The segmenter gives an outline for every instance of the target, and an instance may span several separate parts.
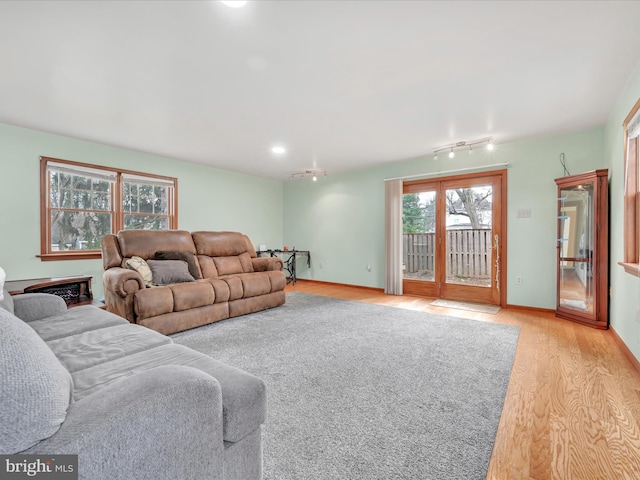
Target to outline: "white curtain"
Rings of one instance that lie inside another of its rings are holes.
[[[402,283],[403,277],[402,267],[403,263],[402,228],[402,212],[403,184],[402,180],[387,180],[385,183],[385,294],[403,295],[403,287]]]

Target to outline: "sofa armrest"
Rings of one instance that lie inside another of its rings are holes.
[[[14,315],[26,322],[38,320],[48,317],[62,314],[67,311],[67,306],[65,301],[60,297],[52,294],[42,293],[29,293],[13,296],[14,310]]]
[[[251,259],[253,264],[254,271],[282,271],[284,266],[282,259],[277,257],[258,257]]]
[[[103,284],[105,291],[109,291],[114,293],[123,298],[129,294],[141,289],[145,288],[144,282],[141,275],[135,271],[130,269],[119,267],[111,268],[103,272]]]
[[[214,377],[192,367],[170,365],[158,367],[118,381],[72,404],[69,409],[65,421],[56,433],[23,453],[56,454],[78,454],[79,478],[95,479],[154,479],[223,478],[223,448],[222,399],[220,385]]]

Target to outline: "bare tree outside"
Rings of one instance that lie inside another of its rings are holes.
[[[491,255],[492,190],[489,185],[481,187],[449,189],[442,192],[446,197],[444,213],[446,229],[446,254],[447,282],[486,286],[490,284],[491,265],[489,260]],[[435,279],[435,257],[437,244],[435,232],[436,220],[436,191],[422,192],[403,195],[403,230],[404,278],[431,281]]]
[[[99,250],[102,236],[111,233],[113,209],[111,204],[112,190],[116,185],[111,181],[80,174],[76,175],[52,169],[49,173],[49,185],[51,224],[51,242],[53,251],[72,250]],[[169,228],[169,190],[167,186],[148,183],[123,182],[123,205],[125,229],[138,229],[157,230]]]
[[[486,216],[486,214],[491,212],[492,206],[491,200],[492,192],[492,188],[466,188],[462,189],[457,189],[447,190],[447,207],[449,215],[466,216],[469,220],[470,228],[475,229],[483,228],[483,220]]]
[[[111,193],[112,183],[108,181],[56,171],[50,171],[49,189],[51,210],[51,242],[54,250],[63,250],[100,249],[100,240],[103,235],[111,232]]]

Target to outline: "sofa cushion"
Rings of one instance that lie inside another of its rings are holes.
[[[282,271],[275,271],[271,270],[263,272],[263,273],[268,276],[271,284],[271,292],[279,291],[283,291],[286,286],[286,277]]]
[[[181,345],[171,344],[151,349],[88,368],[73,374],[75,386],[74,395],[76,401],[93,394],[98,394],[102,388],[119,380],[162,365],[180,365],[194,367],[211,375],[219,381],[222,390],[223,412],[223,436],[226,441],[236,442],[261,425],[266,419],[266,389],[263,381],[248,373],[213,359],[203,354]]]
[[[243,269],[243,272],[248,273],[254,272],[253,262],[249,253],[245,251],[245,253],[239,255],[239,259]]]
[[[217,278],[207,278],[202,281],[209,283],[212,287],[214,291],[214,303],[221,303],[228,302],[230,298],[230,292],[229,285],[223,279]]]
[[[2,343],[0,350],[0,383],[2,387],[2,400],[0,404],[0,453],[13,454],[23,451],[54,434],[65,420],[71,397],[73,387],[71,375],[61,364],[47,345],[30,326],[4,309],[0,309],[0,336]]]
[[[182,230],[123,230],[117,233],[121,253],[124,258],[129,258],[135,255],[147,259],[153,259],[158,251],[182,251],[196,253],[192,237],[190,232]]]
[[[147,260],[152,273],[152,283],[157,286],[170,285],[175,283],[192,282],[196,280],[194,278],[189,272],[187,261],[179,260]]]
[[[76,335],[72,335],[47,342],[47,344],[65,368],[72,373],[109,361],[162,345],[172,343],[171,338],[147,328],[128,323],[84,332]]]
[[[226,256],[224,257],[211,257],[216,267],[219,276],[242,273],[245,272],[238,256]]]
[[[65,300],[61,297],[47,293],[29,293],[17,295],[13,299],[14,308],[13,313],[22,320],[28,323],[36,320],[40,320],[52,316],[61,315],[67,312],[68,308]]]
[[[85,305],[72,308],[65,311],[64,313],[29,322],[29,324],[38,334],[45,341],[50,341],[70,335],[75,335],[84,332],[116,325],[127,324],[128,321],[118,316],[91,305]]]
[[[212,257],[212,260],[216,268],[217,276],[229,275],[233,274],[254,272],[253,263],[250,255],[247,251],[243,253],[235,256],[230,256]]]
[[[156,252],[155,257],[156,260],[182,260],[187,262],[188,266],[189,272],[195,280],[203,278],[202,277],[198,263],[195,254],[190,252],[178,251],[159,251],[161,252]]]
[[[243,298],[247,298],[267,294],[271,292],[272,288],[270,279],[266,272],[257,272],[253,273],[246,273],[237,275],[242,284],[243,292]]]
[[[229,291],[229,301],[231,301],[243,298],[244,294],[242,282],[238,276],[239,275],[228,275],[228,276],[219,277],[228,285]]]
[[[174,302],[173,311],[182,311],[213,304],[215,299],[214,290],[211,284],[207,282],[195,282],[191,283],[174,284],[169,287],[173,294]]]
[[[204,255],[214,257],[236,256],[249,251],[247,243],[247,239],[244,234],[237,232],[215,232],[199,231],[197,232],[192,232],[193,241],[198,255]]]
[[[173,293],[170,287],[166,286],[159,286],[142,290],[135,292],[133,299],[133,305],[135,314],[138,319],[142,319],[173,312],[174,303],[173,300]]]
[[[213,261],[212,257],[207,256],[203,255],[198,255],[197,257],[201,270],[203,278],[207,279],[214,278],[219,276],[215,263]]]
[[[152,272],[147,262],[142,258],[138,256],[134,256],[125,261],[125,266],[130,269],[136,271],[141,275],[144,282],[146,286],[151,286],[153,281]]]

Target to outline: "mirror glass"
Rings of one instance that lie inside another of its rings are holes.
[[[560,291],[559,306],[587,314],[593,314],[593,297],[594,293],[592,268],[593,264],[594,227],[593,214],[593,182],[560,189],[560,201],[559,232],[560,264],[559,273]]]

